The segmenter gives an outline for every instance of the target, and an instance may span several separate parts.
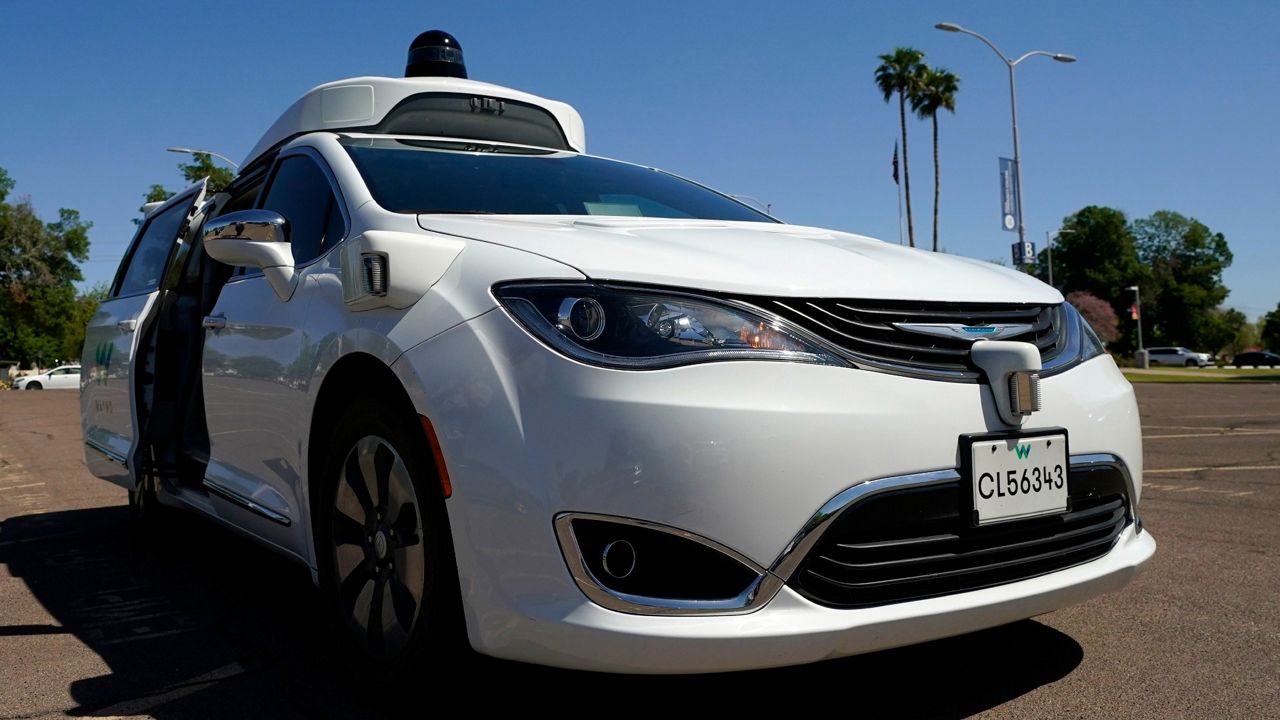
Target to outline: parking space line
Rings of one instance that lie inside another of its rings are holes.
[[[5,491],[44,486],[45,482],[35,482],[37,483],[32,483],[9,486],[0,486],[0,491]]]
[[[1195,425],[1191,426],[1179,425],[1154,425],[1142,424],[1143,429],[1182,429],[1205,430],[1233,430],[1234,428],[1227,426],[1201,426]]]
[[[1188,415],[1182,415],[1183,418],[1224,418],[1267,417],[1280,417],[1280,413],[1266,413],[1244,414],[1236,414],[1210,414]]]
[[[1254,436],[1273,435],[1280,434],[1280,429],[1274,430],[1241,430],[1210,433],[1190,433],[1155,435],[1143,435],[1143,439],[1168,439],[1191,438],[1220,437],[1231,437]]]
[[[1143,484],[1143,490],[1153,490],[1175,492],[1194,492],[1216,494],[1233,497],[1240,497],[1254,494],[1254,491],[1235,491],[1223,489],[1211,488],[1204,488],[1200,486],[1185,487],[1173,484],[1161,484],[1148,482]]]
[[[1148,469],[1144,470],[1144,474],[1170,474],[1191,473],[1207,471],[1253,471],[1280,470],[1280,465],[1255,465],[1251,466],[1213,466],[1155,469]]]

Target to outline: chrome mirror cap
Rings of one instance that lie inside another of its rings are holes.
[[[297,274],[289,240],[288,223],[280,214],[269,210],[255,209],[234,212],[207,221],[202,234],[205,252],[213,259],[228,265],[260,269],[281,301],[288,301],[297,287]]]
[[[203,233],[203,237],[206,243],[212,240],[236,239],[257,242],[288,242],[288,228],[286,219],[275,211],[262,209],[250,209],[231,213],[211,219],[206,223]]]

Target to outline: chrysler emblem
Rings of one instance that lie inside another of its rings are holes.
[[[894,327],[904,331],[933,336],[968,340],[1010,338],[1031,332],[1035,327],[1030,324],[994,324],[968,325],[957,323],[893,323]]]

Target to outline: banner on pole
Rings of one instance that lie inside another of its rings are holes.
[[[1020,224],[1019,207],[1017,200],[1017,169],[1011,158],[999,158],[1001,195],[1002,228],[1007,231],[1017,231]]]
[[[1029,240],[1024,242],[1014,242],[1011,247],[1013,264],[1018,267],[1022,266],[1035,264],[1037,258],[1035,244]]]

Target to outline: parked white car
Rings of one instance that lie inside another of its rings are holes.
[[[1156,366],[1162,365],[1167,366],[1204,367],[1212,364],[1214,358],[1210,354],[1196,352],[1184,347],[1154,347],[1147,350],[1149,365]]]
[[[17,378],[11,388],[15,390],[70,389],[79,389],[81,365],[64,365],[56,367],[45,372]]]
[[[1042,614],[1124,586],[1156,550],[1139,517],[1143,456],[1135,394],[1089,328],[1056,290],[1024,274],[984,262],[905,248],[849,233],[786,224],[708,188],[655,169],[587,155],[582,119],[570,105],[471,80],[457,70],[460,51],[437,35],[413,51],[432,76],[353,78],[316,87],[288,109],[253,149],[226,192],[190,188],[153,212],[139,230],[87,334],[82,415],[89,467],[129,489],[135,510],[144,517],[157,502],[203,513],[310,568],[357,669],[384,683],[450,664],[455,635],[482,653],[542,664],[622,672],[707,672],[802,663],[955,635]]]

